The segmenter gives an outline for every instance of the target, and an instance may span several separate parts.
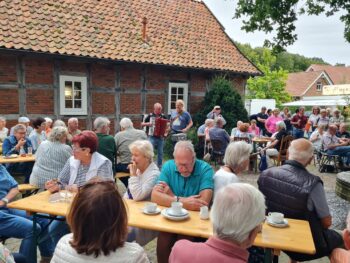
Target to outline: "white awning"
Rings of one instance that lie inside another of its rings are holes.
[[[283,106],[338,106],[336,105],[342,106],[346,106],[347,104],[345,100],[344,99],[340,99],[336,100],[328,99],[330,100],[302,100],[285,103],[284,102]]]

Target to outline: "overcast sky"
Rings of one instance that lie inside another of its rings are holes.
[[[344,25],[339,19],[339,15],[328,17],[323,15],[319,16],[305,16],[300,16],[296,24],[296,32],[298,36],[298,40],[291,46],[287,47],[287,52],[303,55],[307,57],[319,57],[330,64],[343,63],[350,67],[350,43],[346,42],[344,36]],[[241,43],[249,43],[252,47],[262,46],[268,35],[262,32],[246,33],[240,29],[241,25],[241,21],[232,18],[234,15],[235,5],[237,1],[233,0],[203,0],[210,9],[225,28],[226,32],[232,39]]]

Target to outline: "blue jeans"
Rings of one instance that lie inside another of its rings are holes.
[[[157,150],[157,165],[159,169],[161,169],[163,160],[163,152],[164,142],[164,138],[160,137],[150,136],[149,139],[155,150],[156,148]]]
[[[61,238],[62,237],[70,232],[69,228],[66,222],[67,221],[61,221],[55,220],[50,224],[49,229],[49,234],[52,240],[55,247]],[[63,217],[59,217],[57,218],[64,219],[64,217]]]
[[[327,150],[327,154],[336,155],[337,155],[343,158],[346,158],[346,165],[350,165],[350,146],[339,146],[334,149],[330,150],[331,149]]]
[[[293,137],[296,139],[300,138],[304,138],[304,130],[295,128],[294,126],[293,128]]]
[[[26,259],[28,263],[36,263],[37,259],[33,251],[32,246],[33,242],[36,242],[33,233],[33,223],[30,216],[27,216],[25,211],[18,210],[14,209],[0,209],[0,234],[3,236],[16,238],[23,239],[21,243],[19,251]],[[50,221],[46,219],[38,218],[37,230],[40,234],[39,244],[39,248],[41,256],[48,257],[52,256],[55,248],[52,243],[51,239],[48,235],[47,228],[43,232],[42,230]]]

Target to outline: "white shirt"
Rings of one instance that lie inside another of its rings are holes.
[[[213,180],[214,178],[214,195],[223,187],[229,184],[234,183],[238,183],[239,181],[238,177],[234,174],[235,173],[225,171],[223,168],[220,168],[214,175]]]

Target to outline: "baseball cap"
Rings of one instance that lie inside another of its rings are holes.
[[[18,122],[25,123],[29,123],[30,122],[29,118],[25,117],[19,117],[18,120]]]
[[[220,109],[222,108],[218,105],[217,105],[213,108],[216,109]]]

